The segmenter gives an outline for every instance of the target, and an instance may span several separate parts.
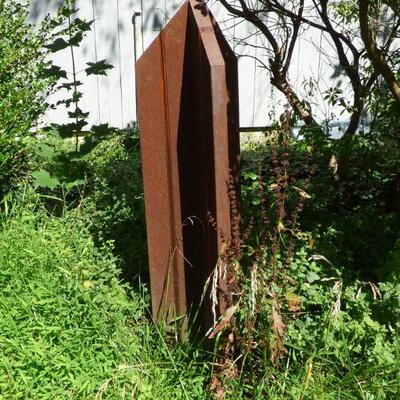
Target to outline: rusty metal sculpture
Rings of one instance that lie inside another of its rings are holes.
[[[198,306],[203,292],[204,284],[218,261],[224,241],[229,240],[232,231],[231,204],[228,194],[228,182],[232,176],[237,190],[239,177],[239,136],[238,117],[237,60],[203,1],[191,0],[185,2],[175,16],[138,61],[136,68],[144,187],[153,315],[159,320],[172,310],[175,316],[186,315],[191,305]],[[215,218],[217,229],[209,225],[209,214]],[[224,239],[217,232],[224,232]],[[224,311],[221,304],[219,312]]]

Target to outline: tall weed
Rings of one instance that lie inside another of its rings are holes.
[[[243,248],[236,277],[240,289],[237,293],[234,313],[220,325],[217,363],[211,384],[217,398],[329,399],[345,398],[376,399],[394,399],[399,391],[399,337],[400,287],[394,273],[383,282],[369,281],[357,276],[357,271],[351,271],[335,259],[333,263],[321,253],[313,234],[303,229],[303,210],[320,204],[313,197],[313,182],[321,178],[314,175],[318,168],[311,150],[298,154],[296,150],[297,142],[291,138],[284,122],[268,144],[251,150],[251,158],[244,152],[242,193],[243,197],[244,220],[249,226],[242,239]],[[265,151],[271,157],[266,160]]]

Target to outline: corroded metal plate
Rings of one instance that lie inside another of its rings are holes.
[[[228,194],[228,184],[230,175],[234,178],[237,191],[239,186],[239,130],[238,115],[237,60],[203,1],[191,0],[186,2],[138,61],[136,66],[139,116],[140,127],[151,288],[153,314],[157,319],[171,312],[169,317],[185,315],[191,306],[199,306],[205,283],[217,263],[224,241],[229,240],[232,228],[231,203]],[[208,213],[216,219],[217,229],[210,225]],[[209,323],[206,310],[204,323]],[[224,239],[217,233],[224,232]],[[220,313],[224,306],[221,302]]]

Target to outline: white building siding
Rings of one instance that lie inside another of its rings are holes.
[[[75,60],[79,78],[83,83],[80,89],[84,94],[81,104],[83,111],[90,112],[89,123],[94,124],[109,122],[113,126],[124,127],[136,119],[134,72],[134,45],[132,19],[134,11],[139,10],[142,2],[143,10],[143,40],[145,49],[150,44],[183,2],[182,0],[78,0],[79,17],[89,19],[95,19],[92,31],[88,33],[80,48],[75,48]],[[247,37],[255,28],[244,22],[235,27],[236,20],[229,16],[216,0],[210,0],[208,3],[232,46],[239,55],[239,81],[241,126],[265,126],[281,113],[285,102],[283,96],[270,84],[268,72],[253,58],[257,57],[267,61],[263,49],[236,45],[234,37]],[[329,117],[334,110],[325,107],[322,97],[322,92],[339,82],[333,76],[333,69],[327,62],[325,57],[318,54],[314,45],[322,45],[325,50],[334,54],[328,43],[319,33],[309,31],[299,38],[290,72],[290,78],[302,96],[307,94],[303,84],[306,79],[313,78],[317,86],[317,96],[312,107],[320,119]],[[32,0],[32,20],[35,24],[47,13],[56,10],[57,0]],[[110,70],[107,77],[85,76],[86,63],[103,59],[115,66]],[[71,53],[67,49],[54,56],[55,61],[72,76]],[[46,114],[44,123],[55,122],[61,123],[66,120],[66,110],[61,107]],[[254,36],[250,39],[254,44],[261,44],[261,38]],[[63,96],[57,95],[51,100],[55,100]]]

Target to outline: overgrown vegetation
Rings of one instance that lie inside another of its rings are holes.
[[[40,115],[45,110],[44,99],[50,82],[45,76],[44,72],[47,65],[43,48],[48,37],[45,25],[34,34],[31,27],[26,21],[28,13],[26,8],[19,1],[1,0],[0,5],[0,149],[0,198],[12,188],[16,181],[26,174],[29,156],[26,152],[26,140],[32,135],[31,130]]]
[[[47,17],[41,30],[34,32],[26,22],[27,8],[19,2],[0,0],[0,87],[0,354],[0,398],[10,399],[74,398],[79,399],[210,399],[397,399],[400,387],[400,310],[399,135],[398,103],[383,80],[378,82],[361,102],[372,115],[370,127],[343,141],[334,139],[314,122],[302,127],[300,140],[293,135],[293,126],[299,122],[299,110],[292,115],[290,106],[261,143],[242,146],[242,225],[233,249],[223,261],[231,264],[235,291],[229,312],[213,329],[207,347],[194,343],[177,343],[173,332],[159,328],[150,320],[143,194],[141,178],[139,135],[136,126],[121,131],[105,125],[88,127],[86,113],[80,109],[80,83],[75,72],[70,82],[62,69],[45,61],[46,52],[67,50],[72,53],[92,24],[76,17],[72,2],[66,2],[55,17]],[[73,94],[55,106],[66,105],[71,123],[37,129],[38,118],[48,105],[42,101],[45,94],[56,88]],[[352,2],[343,1],[336,12],[354,22],[356,13]],[[86,73],[104,74],[111,67],[104,61],[89,64]],[[396,65],[397,53],[392,51],[387,65]],[[338,160],[345,161],[346,167],[339,172]],[[281,2],[261,2],[276,7]],[[328,101],[340,101],[336,93]],[[284,9],[280,17],[290,19]],[[387,1],[392,10],[397,4]]]
[[[6,399],[52,399],[56,398],[97,399],[118,399],[122,398],[153,399],[158,396],[167,399],[181,398],[186,393],[195,398],[206,398],[202,388],[207,376],[208,364],[199,364],[197,352],[186,353],[182,348],[168,349],[159,331],[147,320],[148,294],[133,292],[127,285],[121,284],[116,260],[112,253],[110,245],[96,246],[87,228],[90,217],[77,209],[64,212],[62,217],[50,216],[41,203],[41,197],[28,190],[18,198],[3,203],[4,209],[0,222],[0,288],[0,352],[0,397]]]
[[[304,144],[288,139],[278,142],[272,138],[269,144],[253,145],[243,152],[243,197],[250,228],[242,261],[243,275],[238,277],[243,291],[237,302],[236,321],[230,328],[239,349],[231,348],[235,357],[225,357],[221,376],[229,371],[247,383],[240,391],[247,399],[254,395],[255,376],[264,383],[257,386],[259,399],[269,396],[279,398],[395,398],[399,388],[399,341],[400,283],[393,238],[398,236],[397,229],[391,230],[396,224],[377,207],[374,198],[367,197],[370,202],[350,210],[347,204],[337,205],[340,191],[334,201],[331,197],[337,183],[333,171],[324,177],[316,176],[324,164],[304,150]],[[382,221],[385,230],[371,238],[371,231],[365,227],[365,218]],[[282,391],[275,392],[270,386],[273,381]],[[371,242],[367,255],[365,244]],[[361,255],[353,258],[352,253]],[[221,382],[228,382],[225,377]]]
[[[91,215],[88,227],[97,244],[112,240],[115,254],[119,257],[126,279],[131,280],[140,273],[145,276],[147,272],[147,258],[145,237],[144,206],[138,135],[136,128],[122,130],[106,128],[103,134],[95,130],[87,135],[79,147],[79,151],[75,151],[75,138],[63,139],[55,128],[46,132],[44,138],[37,141],[34,161],[33,184],[39,192],[58,199],[47,199],[47,208],[59,216],[65,204],[78,208]]]

